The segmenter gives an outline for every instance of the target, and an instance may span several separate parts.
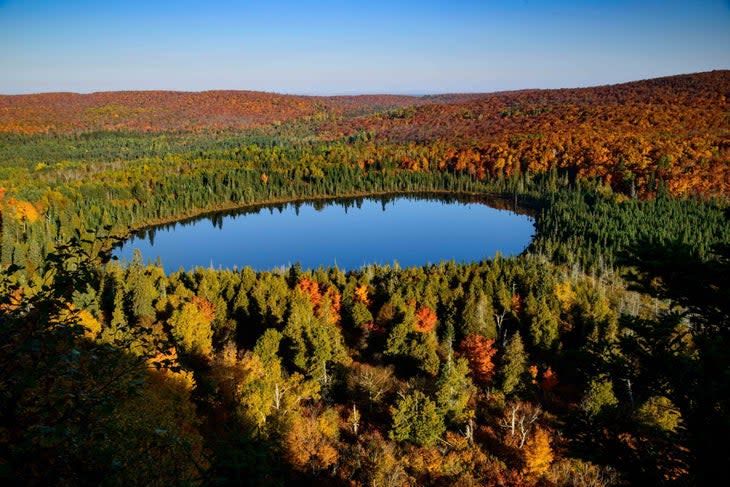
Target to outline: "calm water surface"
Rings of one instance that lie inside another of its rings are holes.
[[[448,260],[460,262],[478,261],[492,257],[498,252],[504,255],[518,254],[526,248],[534,233],[533,219],[528,216],[490,207],[483,203],[450,198],[446,199],[405,196],[280,205],[224,214],[218,213],[196,219],[146,230],[139,233],[113,252],[119,259],[129,261],[137,248],[145,261],[154,261],[159,258],[167,272],[198,267],[229,268],[249,266],[257,270],[268,270],[298,263],[304,268],[335,265],[344,270],[355,269],[367,264],[392,264],[397,261],[400,266],[416,266]]]

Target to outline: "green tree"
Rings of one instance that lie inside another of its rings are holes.
[[[436,404],[420,391],[416,391],[402,397],[398,402],[396,408],[392,410],[392,427],[389,434],[390,438],[396,441],[409,441],[421,446],[431,446],[443,435],[445,428],[442,416],[438,413]]]
[[[277,330],[273,328],[269,328],[264,333],[257,341],[253,350],[261,359],[265,368],[272,370],[272,372],[278,372],[280,368],[279,349],[283,335]]]
[[[387,339],[385,354],[409,360],[422,370],[432,375],[436,374],[439,368],[438,341],[435,330],[423,331],[417,331],[417,319],[415,307],[402,302],[400,297],[393,302],[396,309],[396,322],[392,327]]]
[[[528,358],[519,332],[515,331],[508,340],[501,359],[501,365],[499,373],[501,389],[505,394],[509,394],[516,390],[521,383],[527,368],[527,362]]]
[[[606,413],[613,407],[617,405],[618,401],[614,394],[612,382],[606,379],[593,379],[589,384],[587,389],[581,402],[581,408],[586,415],[590,418],[594,418]]]
[[[338,326],[327,319],[315,317],[313,302],[300,290],[296,290],[292,296],[286,325],[283,334],[287,339],[293,355],[292,360],[295,365],[309,376],[318,379],[323,385],[329,382],[328,366],[332,363],[348,364],[349,359],[342,335]]]
[[[547,351],[552,349],[555,345],[559,336],[559,323],[558,314],[550,309],[544,296],[537,300],[530,294],[526,300],[527,308],[527,314],[531,316],[529,328],[530,334],[530,340],[533,345],[538,348]]]
[[[637,409],[636,416],[637,420],[644,425],[670,433],[675,433],[682,421],[681,414],[677,407],[666,396],[652,396]]]
[[[465,358],[460,358],[455,361],[451,359],[451,353],[449,357],[442,365],[441,371],[436,383],[436,403],[440,414],[448,421],[455,423],[462,423],[471,416],[472,412],[466,409],[469,401],[476,390],[469,376],[469,367],[468,362]]]
[[[158,293],[151,276],[147,273],[145,268],[142,263],[141,254],[137,248],[129,268],[128,267],[126,278],[128,315],[138,322],[144,319],[149,320],[153,320],[155,312],[153,304],[158,295]]]
[[[493,307],[490,299],[481,291],[473,291],[468,294],[463,310],[462,317],[463,327],[461,331],[463,337],[473,334],[478,334],[487,338],[497,339],[497,332]]]
[[[190,397],[190,384],[163,367],[150,371],[150,356],[135,355],[118,350],[112,344],[90,339],[83,317],[89,312],[70,307],[72,296],[97,280],[99,266],[77,244],[58,245],[55,253],[46,256],[47,273],[42,277],[46,284],[36,291],[19,284],[25,279],[10,269],[0,277],[0,336],[4,345],[0,349],[0,391],[0,453],[5,483],[24,485],[172,485],[189,484],[199,479],[205,464],[202,452],[202,439],[197,429],[199,420]],[[161,350],[168,349],[169,343],[158,343]]]

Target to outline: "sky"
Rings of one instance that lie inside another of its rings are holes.
[[[225,1],[152,0],[84,1],[0,0],[0,94],[64,91],[79,92],[162,89],[192,91],[216,89],[242,89],[316,95],[374,93],[423,94],[454,92],[484,92],[515,89],[591,86],[684,73],[730,68],[730,0],[638,1],[612,0],[535,0],[361,1],[253,0]]]

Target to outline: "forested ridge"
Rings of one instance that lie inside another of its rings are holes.
[[[722,473],[729,457],[721,446],[728,436],[730,272],[728,71],[719,71],[595,88],[425,97],[301,97],[247,92],[50,94],[0,98],[0,211],[2,215],[0,306],[0,476],[9,483],[31,485],[567,485],[705,485]],[[111,245],[135,230],[208,212],[290,201],[405,193],[466,195],[535,215],[536,237],[522,256],[464,264],[448,262],[416,268],[370,266],[354,271],[292,268],[274,271],[196,269],[169,274],[140,256],[124,264],[108,260]]]
[[[308,97],[251,92],[220,91],[193,93],[157,91],[0,96],[0,132],[68,134],[98,130],[162,132],[256,128],[279,136],[282,124],[300,128],[300,134],[324,140],[383,140],[410,148],[399,160],[402,166],[417,170],[448,167],[480,176],[508,176],[517,172],[543,172],[552,168],[567,169],[582,177],[598,177],[624,192],[655,194],[657,178],[664,180],[673,194],[727,194],[730,183],[727,163],[730,147],[730,117],[728,107],[730,91],[730,70],[667,77],[593,88],[521,91],[483,94],[413,97],[395,96]]]

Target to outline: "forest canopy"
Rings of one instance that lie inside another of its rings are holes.
[[[722,446],[730,433],[729,293],[730,71],[717,71],[585,89],[535,90],[478,95],[329,97],[302,97],[249,92],[134,92],[0,96],[0,334],[0,478],[16,485],[617,485],[704,484],[722,474],[729,458]],[[336,268],[304,269],[297,265],[274,271],[193,269],[169,274],[140,255],[124,265],[108,259],[111,246],[135,230],[208,212],[297,200],[405,193],[459,194],[532,213],[537,235],[523,255],[463,264],[446,262],[420,267],[370,266],[344,273]]]

